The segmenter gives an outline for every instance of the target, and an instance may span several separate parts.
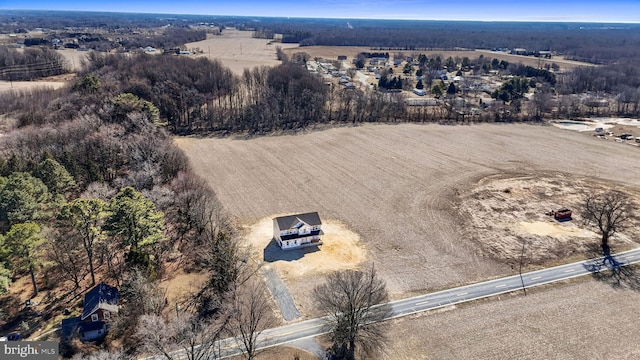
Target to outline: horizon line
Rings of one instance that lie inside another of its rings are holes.
[[[0,14],[4,11],[35,11],[58,12],[95,13],[124,14],[157,15],[165,16],[169,15],[222,17],[243,18],[298,19],[355,20],[403,21],[440,21],[463,22],[502,23],[523,23],[527,22],[538,23],[576,23],[599,24],[616,24],[635,25],[640,24],[640,20],[590,20],[568,19],[559,19],[555,20],[549,19],[511,19],[507,20],[503,19],[480,19],[448,18],[434,18],[430,19],[414,18],[389,18],[367,17],[327,17],[272,15],[245,15],[211,14],[178,13],[123,11],[101,10],[54,9],[6,9],[0,8]]]

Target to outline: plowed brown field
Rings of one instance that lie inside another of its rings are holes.
[[[546,359],[576,360],[581,359],[640,359],[640,349],[637,344],[640,337],[637,324],[637,305],[640,300],[640,292],[627,289],[616,289],[609,283],[586,279],[552,288],[530,289],[525,297],[521,292],[510,295],[502,295],[487,302],[477,302],[461,306],[392,321],[389,333],[390,340],[386,355],[379,356],[378,359],[401,360],[434,359],[443,360],[476,359],[494,360],[509,359],[531,360]]]
[[[638,148],[547,126],[511,124],[501,125],[449,126],[404,124],[400,125],[367,125],[351,128],[337,128],[300,135],[275,136],[252,139],[177,138],[176,142],[188,155],[197,173],[204,177],[217,192],[226,209],[248,227],[276,214],[318,211],[323,218],[337,220],[361,237],[356,246],[363,248],[368,262],[374,262],[394,298],[438,288],[448,287],[513,273],[520,253],[522,236],[553,243],[555,234],[545,227],[545,212],[551,207],[564,205],[565,198],[571,206],[581,203],[576,196],[570,198],[572,184],[579,184],[580,194],[588,193],[593,176],[596,191],[614,186],[633,193],[640,184],[637,164]],[[576,247],[559,252],[554,244],[529,249],[537,264],[562,260],[567,256],[582,258],[588,255],[584,244],[597,242],[597,235],[584,234],[576,221],[557,233],[563,243]],[[322,280],[320,275],[285,279],[302,311],[308,315],[313,313],[307,294],[311,288]],[[622,234],[614,246],[635,246],[635,242]],[[487,184],[497,175],[495,188],[503,197],[495,195]],[[503,189],[512,186],[512,203]],[[530,190],[534,183],[541,188]],[[492,205],[483,210],[482,204]],[[547,259],[539,253],[548,253]]]

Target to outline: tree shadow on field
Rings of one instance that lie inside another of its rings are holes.
[[[263,250],[263,258],[265,262],[286,261],[294,261],[302,259],[306,254],[312,253],[320,251],[319,246],[315,246],[307,247],[299,249],[283,250],[280,247],[273,238]]]
[[[630,289],[636,291],[640,291],[640,272],[637,265],[624,265],[623,259],[618,258],[610,253],[603,256],[601,247],[594,245],[589,248],[589,256],[593,259],[585,263],[584,267],[591,272],[593,278],[601,282],[606,283],[615,289]]]

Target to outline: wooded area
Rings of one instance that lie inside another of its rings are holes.
[[[177,134],[196,133],[235,133],[262,134],[273,131],[289,131],[304,128],[312,124],[417,121],[422,122],[479,121],[538,121],[541,116],[562,117],[586,116],[594,112],[594,107],[582,99],[583,94],[614,99],[607,108],[597,108],[599,115],[635,116],[640,110],[640,76],[634,63],[629,61],[600,67],[579,67],[572,71],[559,74],[544,70],[483,57],[474,60],[432,57],[425,57],[418,70],[424,74],[422,84],[437,95],[445,93],[446,87],[436,79],[435,72],[448,66],[481,74],[496,70],[502,74],[520,76],[536,93],[532,100],[523,99],[523,94],[531,90],[514,87],[507,80],[500,93],[489,94],[500,100],[478,113],[466,115],[461,107],[470,106],[456,99],[457,87],[429,110],[409,107],[399,94],[354,89],[350,90],[329,83],[305,70],[303,62],[288,61],[274,68],[261,67],[246,71],[240,78],[216,61],[167,56],[152,56],[144,54],[129,56],[89,53],[89,64],[69,94],[54,101],[54,94],[45,91],[19,97],[1,96],[0,103],[9,111],[26,108],[25,103],[36,104],[17,114],[20,126],[61,122],[78,114],[93,116],[88,109],[103,105],[102,119],[127,134],[146,123],[133,124],[143,120],[167,124],[169,130]],[[84,167],[87,180],[113,179],[108,169],[119,159],[102,159]],[[126,112],[134,109],[140,112],[142,119],[125,123]],[[130,94],[116,102],[104,103],[105,96],[115,97]],[[405,89],[413,87],[414,81],[403,81]],[[504,93],[505,86],[518,94]],[[75,175],[81,170],[70,168]],[[104,151],[94,156],[104,157]],[[436,84],[442,88],[433,89]]]

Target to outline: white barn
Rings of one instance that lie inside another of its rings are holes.
[[[323,233],[321,228],[322,224],[317,212],[298,214],[273,218],[273,237],[283,250],[295,249],[305,247],[322,245],[322,237]]]

